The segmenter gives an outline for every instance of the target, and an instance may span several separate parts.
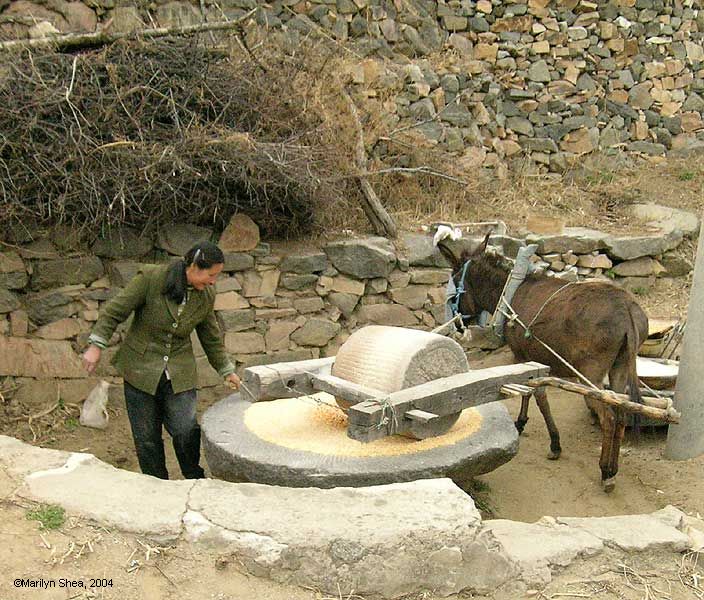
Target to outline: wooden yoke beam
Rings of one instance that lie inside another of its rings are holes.
[[[312,375],[329,375],[334,361],[334,356],[329,358],[315,359],[249,367],[244,370],[242,381],[241,396],[250,402],[254,402],[296,397],[317,393],[312,383]]]
[[[467,408],[500,400],[503,396],[501,389],[505,384],[516,383],[526,383],[534,377],[541,377],[549,373],[549,368],[539,363],[530,362],[475,370],[439,379],[391,393],[382,398],[364,401],[349,408],[348,436],[359,441],[369,442],[386,436],[410,431],[418,419],[433,421],[432,416],[445,417],[456,414]],[[415,412],[408,416],[409,411],[422,411],[427,414]]]

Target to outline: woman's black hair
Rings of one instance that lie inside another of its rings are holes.
[[[221,249],[215,244],[207,240],[199,242],[190,249],[181,260],[175,262],[169,267],[163,293],[178,304],[182,302],[185,296],[187,287],[187,280],[186,271],[187,267],[193,264],[200,269],[209,269],[215,265],[224,263],[224,255]]]

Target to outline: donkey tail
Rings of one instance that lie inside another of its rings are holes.
[[[626,353],[628,395],[631,402],[643,404],[643,400],[639,386],[639,379],[637,373],[637,354],[640,348],[641,341],[638,328],[633,311],[633,307],[629,307],[628,313],[630,322],[626,333],[621,351]],[[639,413],[633,413],[633,431],[636,438],[639,434],[641,421]]]

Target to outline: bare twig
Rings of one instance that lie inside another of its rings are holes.
[[[363,129],[354,102],[347,91],[343,89],[343,95],[345,99],[357,133],[357,140],[355,156],[355,162],[360,174],[358,178],[364,197],[363,209],[378,234],[396,238],[398,228],[382,205],[366,177],[367,165],[367,159],[364,144]]]
[[[411,174],[416,173],[421,173],[443,178],[457,183],[463,185],[468,185],[467,181],[433,169],[427,166],[420,166],[418,167],[396,167],[367,172],[367,175],[377,175],[391,173],[407,173]]]
[[[53,47],[63,50],[68,50],[106,45],[122,39],[134,39],[139,38],[150,39],[173,36],[186,36],[204,32],[232,30],[248,19],[255,13],[257,9],[252,9],[244,15],[233,21],[196,24],[173,28],[158,28],[138,30],[133,32],[112,32],[102,31],[95,33],[55,35],[49,37],[30,39],[22,39],[12,40],[0,43],[0,51],[14,50],[28,48]]]

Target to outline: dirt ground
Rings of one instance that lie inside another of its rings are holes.
[[[171,598],[231,600],[245,598],[307,600],[362,599],[358,596],[285,586],[241,573],[236,557],[183,543],[159,549],[141,539],[71,519],[58,531],[41,531],[36,522],[25,519],[31,504],[0,502],[0,561],[8,575],[0,579],[0,600],[91,598],[100,599],[125,598],[156,600]],[[529,422],[521,438],[519,454],[506,465],[477,479],[472,493],[485,518],[502,518],[532,522],[543,516],[602,516],[653,512],[671,503],[691,515],[704,514],[704,457],[674,463],[663,458],[667,431],[663,428],[646,429],[637,443],[628,432],[622,451],[617,488],[609,495],[601,491],[599,469],[600,431],[592,422],[580,396],[553,390],[548,397],[562,437],[563,455],[558,461],[546,460],[549,438],[537,407],[531,405]],[[697,564],[698,555],[631,555],[626,559],[606,553],[567,568],[543,591],[508,590],[497,599],[534,598],[673,599],[691,600],[704,598],[704,562]],[[94,453],[99,458],[124,469],[138,470],[125,412],[120,406],[112,406],[110,427],[102,432],[66,423],[54,428],[43,442],[42,446]],[[11,586],[15,577],[65,578],[87,582],[93,577],[113,579],[113,588],[18,590]],[[500,350],[477,366],[510,362],[510,352]],[[179,475],[172,449],[167,443],[167,458],[173,478]],[[221,396],[217,393],[202,398],[201,411]],[[509,400],[507,406],[513,415],[517,414],[519,401]],[[434,600],[434,594],[416,595],[413,600]],[[18,437],[31,437],[28,429],[17,428]],[[471,598],[467,593],[456,598]]]
[[[0,561],[4,572],[0,579],[0,600],[185,600],[366,600],[366,596],[283,585],[245,574],[240,570],[236,556],[207,548],[180,543],[172,546],[157,546],[145,540],[71,518],[57,530],[42,530],[38,523],[25,517],[33,507],[29,503],[0,501]],[[527,589],[516,582],[509,582],[507,588],[490,597],[495,600],[574,598],[593,598],[605,600],[698,600],[704,596],[704,567],[696,553],[680,555],[671,553],[619,555],[607,550],[596,557],[579,561],[554,575],[551,583],[543,590]],[[55,587],[40,590],[14,587],[17,578],[52,581]],[[439,600],[439,596],[429,592],[408,596],[404,600]],[[488,597],[462,593],[451,596],[450,600]],[[91,579],[100,581],[101,587],[90,587]],[[74,587],[66,587],[66,582],[71,582]]]
[[[558,461],[547,460],[549,439],[542,417],[533,403],[529,410],[529,421],[521,438],[518,456],[495,471],[479,478],[474,493],[486,516],[531,522],[545,515],[558,516],[596,516],[647,513],[671,504],[690,514],[704,514],[704,457],[676,462],[667,460],[663,457],[667,434],[665,427],[645,427],[637,441],[627,432],[621,452],[620,467],[615,491],[607,495],[600,490],[599,456],[601,444],[599,425],[592,425],[589,413],[580,396],[552,389],[549,394],[552,411],[561,434],[563,453]],[[123,469],[139,472],[124,406],[112,406],[109,427],[102,431],[71,424],[58,426],[40,444],[45,447],[92,453],[102,460]],[[166,438],[167,463],[172,478],[181,478],[171,445]],[[511,354],[500,350],[492,358],[482,362],[481,366],[509,362]],[[31,442],[31,435],[25,424],[20,424],[15,431],[15,436]],[[201,413],[217,399],[217,394],[202,398],[199,409]],[[510,413],[515,416],[519,409],[519,400],[506,400]],[[223,397],[229,392],[223,387],[221,393]]]

